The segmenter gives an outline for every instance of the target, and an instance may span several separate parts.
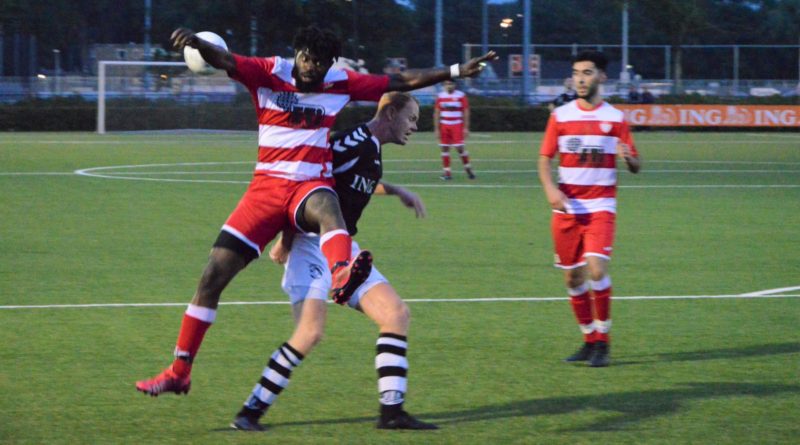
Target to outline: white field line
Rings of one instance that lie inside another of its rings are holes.
[[[611,298],[618,300],[694,300],[717,299],[750,299],[748,300],[783,298],[800,298],[800,294],[762,294],[756,292],[747,294],[715,295],[652,296],[616,296]],[[112,308],[161,307],[177,307],[188,306],[187,302],[180,303],[118,303],[33,305],[8,305],[0,306],[0,310],[29,309]],[[479,298],[405,299],[404,301],[410,303],[478,303],[507,302],[541,302],[566,301],[569,297],[517,297]],[[290,301],[283,301],[220,302],[219,305],[239,306],[244,305],[289,305]],[[800,286],[781,289],[800,289]],[[769,292],[782,290],[780,289],[759,292]]]
[[[747,297],[755,297],[771,295],[782,294],[786,292],[790,292],[796,290],[800,290],[800,286],[794,286],[792,287],[786,287],[782,288],[770,289],[748,293],[741,295]]]

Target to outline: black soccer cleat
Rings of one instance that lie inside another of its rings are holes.
[[[386,419],[380,417],[376,425],[377,429],[386,429],[397,430],[401,429],[406,430],[437,430],[439,427],[433,424],[421,421],[412,416],[405,411],[400,411],[400,413],[393,417]]]
[[[594,350],[595,344],[591,343],[585,342],[580,349],[570,356],[564,359],[565,362],[577,362],[586,361],[590,359]]]
[[[600,341],[596,342],[592,353],[588,361],[589,367],[605,367],[609,366],[610,362],[609,353],[609,346],[607,342]]]
[[[258,419],[243,415],[238,415],[230,425],[231,428],[238,430],[245,431],[258,432],[262,432],[267,430],[267,428],[259,423]]]

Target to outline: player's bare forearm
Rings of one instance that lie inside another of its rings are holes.
[[[207,63],[217,69],[221,69],[231,73],[235,71],[236,67],[235,60],[232,54],[226,50],[197,37],[195,33],[191,30],[186,28],[178,28],[172,34],[170,39],[174,48],[181,51],[186,46],[190,46],[196,48]]]
[[[426,217],[426,210],[424,204],[418,195],[400,186],[389,184],[381,181],[376,188],[375,194],[394,195],[398,197],[406,208],[414,209],[417,217],[422,218]]]
[[[568,199],[561,190],[559,190],[553,182],[553,179],[551,169],[551,159],[546,156],[540,155],[538,162],[538,170],[539,178],[543,188],[547,200],[551,207],[556,210],[565,211]]]
[[[391,75],[388,88],[391,91],[409,91],[419,89],[439,83],[443,81],[451,79],[449,68],[433,68],[429,69],[408,70],[404,72]]]
[[[641,168],[641,160],[637,157],[629,156],[624,158],[628,169],[630,172],[635,174],[639,172]]]
[[[633,154],[634,153],[631,149],[630,145],[622,142],[617,143],[617,152],[619,157],[625,162],[628,169],[631,173],[638,173],[641,167],[641,162],[638,156]]]
[[[418,89],[433,85],[453,78],[451,74],[451,70],[448,66],[447,68],[434,68],[409,70],[399,73],[391,75],[388,88],[389,91],[409,91]],[[486,65],[486,63],[497,59],[497,55],[493,50],[479,57],[474,58],[463,64],[459,64],[458,77],[474,77],[480,74]]]

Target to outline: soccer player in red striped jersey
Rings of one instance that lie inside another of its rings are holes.
[[[578,99],[555,109],[550,116],[540,150],[538,173],[547,199],[552,209],[552,232],[555,250],[555,266],[564,270],[565,281],[573,310],[584,337],[584,344],[576,353],[565,360],[569,362],[585,362],[594,367],[608,366],[611,321],[610,314],[611,281],[608,270],[614,240],[616,208],[617,159],[623,161],[631,174],[640,171],[641,163],[631,134],[622,112],[604,101],[600,93],[600,86],[606,79],[607,60],[604,54],[596,51],[585,51],[574,57],[572,77]],[[554,184],[551,171],[551,161],[557,153],[559,158],[558,173],[558,185]]]
[[[343,305],[370,274],[372,259],[369,251],[361,251],[351,258],[351,240],[333,188],[332,156],[328,143],[329,133],[337,115],[351,100],[378,101],[386,91],[407,91],[425,87],[452,78],[478,76],[487,61],[497,59],[494,52],[445,68],[406,71],[391,76],[363,74],[331,68],[341,53],[341,43],[334,33],[311,26],[299,30],[294,39],[294,59],[278,57],[248,57],[232,53],[199,38],[190,29],[178,28],[171,34],[171,43],[180,51],[187,45],[198,49],[204,60],[216,69],[225,70],[229,77],[243,84],[250,92],[258,119],[258,157],[253,178],[247,190],[221,229],[195,293],[184,315],[177,341],[172,364],[156,377],[135,383],[137,390],[155,396],[165,392],[189,393],[192,364],[207,330],[215,320],[217,307],[223,290],[232,279],[253,260],[259,257],[268,243],[282,230],[296,227],[299,218],[320,232],[320,248],[327,260],[332,276],[331,299]]]
[[[456,83],[452,81],[445,81],[442,85],[444,90],[437,95],[434,106],[434,129],[439,139],[443,169],[442,180],[452,180],[451,167],[450,148],[454,147],[458,152],[465,170],[469,179],[475,179],[468,153],[465,148],[465,139],[469,136],[470,114],[469,103],[465,93],[456,89]]]

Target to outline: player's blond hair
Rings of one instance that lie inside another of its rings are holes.
[[[394,91],[383,94],[378,104],[378,107],[376,113],[376,118],[385,115],[386,111],[391,108],[397,112],[401,110],[412,100],[418,104],[419,104],[418,100],[410,94],[403,92],[398,92]]]

